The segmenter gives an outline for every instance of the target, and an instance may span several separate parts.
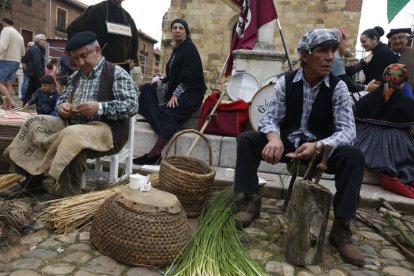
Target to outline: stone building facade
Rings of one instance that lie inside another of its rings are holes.
[[[200,52],[207,82],[214,84],[221,70],[230,49],[231,40],[234,26],[237,21],[240,10],[231,0],[171,0],[171,5],[168,11],[164,16],[163,21],[162,52],[162,66],[165,66],[171,52],[171,43],[170,22],[177,17],[185,18],[189,24],[192,39]],[[298,60],[296,45],[302,35],[307,31],[313,28],[328,28],[341,27],[346,29],[349,36],[349,46],[355,45],[357,37],[362,5],[362,0],[345,0],[341,1],[331,0],[315,0],[311,1],[305,0],[274,0],[282,28],[284,37],[291,61]],[[277,26],[275,27],[274,42],[278,51],[283,52],[283,47]]]
[[[22,35],[26,43],[32,41],[35,35],[40,33],[45,34],[48,39],[66,39],[66,28],[69,23],[83,12],[88,6],[76,0],[54,0],[50,1],[42,0],[38,0],[34,1],[30,0],[0,0],[0,18],[7,17],[11,18],[14,22],[14,26]]]

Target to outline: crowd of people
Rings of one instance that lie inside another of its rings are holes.
[[[333,202],[335,219],[328,240],[337,247],[345,261],[359,266],[364,263],[364,256],[351,239],[350,221],[355,218],[365,167],[381,172],[382,188],[414,199],[414,96],[414,49],[408,46],[412,32],[410,28],[392,29],[387,35],[389,45],[380,42],[385,30],[378,26],[363,32],[359,38],[362,47],[370,54],[352,65],[345,65],[344,56],[347,46],[348,33],[342,28],[311,30],[302,36],[297,47],[301,65],[299,69],[286,74],[277,81],[264,118],[260,122],[258,131],[242,133],[238,138],[234,186],[235,192],[244,194],[244,200],[235,217],[236,222],[244,228],[260,216],[261,198],[257,170],[261,160],[274,164],[300,158],[305,164],[313,156],[321,158],[320,153],[326,144],[334,147],[327,163],[329,172],[335,174],[336,193]],[[65,48],[65,54],[60,61],[53,59],[45,65],[46,36],[39,34],[34,37],[34,44],[26,50],[10,19],[3,19],[3,30],[0,36],[0,90],[5,97],[4,109],[15,108],[9,87],[21,60],[28,85],[22,90],[24,109],[36,103],[37,114],[54,115],[64,120],[68,126],[100,121],[109,125],[114,145],[109,151],[100,152],[85,148],[74,158],[55,182],[45,188],[48,192],[57,196],[68,196],[80,193],[80,179],[86,165],[86,159],[118,152],[127,141],[129,127],[127,119],[138,113],[144,117],[159,137],[149,153],[134,159],[134,164],[155,164],[160,162],[162,150],[170,139],[202,104],[206,90],[201,59],[196,46],[191,39],[190,25],[180,17],[170,23],[173,50],[165,69],[166,74],[141,87],[139,92],[128,72],[137,61],[138,34],[133,18],[121,6],[122,0],[108,0],[91,6],[68,26],[69,39]],[[350,93],[364,91],[369,93],[356,103],[351,100]],[[362,70],[365,77],[364,83],[357,83],[352,76]],[[13,159],[12,170],[29,175]],[[15,37],[11,45],[4,45],[4,37],[9,34]],[[122,26],[122,32],[118,32],[116,26]]]

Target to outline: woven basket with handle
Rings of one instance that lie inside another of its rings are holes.
[[[213,181],[215,176],[215,172],[212,167],[212,152],[210,144],[208,140],[203,134],[196,130],[188,129],[180,132],[176,133],[168,145],[165,154],[160,164],[159,183],[158,188],[176,195],[183,207],[188,217],[196,217],[200,215],[203,209],[211,184]],[[186,133],[194,133],[199,135],[206,142],[208,150],[209,161],[208,165],[206,162],[190,156],[174,155],[176,156],[168,156],[171,147],[178,137]]]

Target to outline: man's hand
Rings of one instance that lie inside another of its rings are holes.
[[[72,117],[72,106],[71,104],[66,102],[61,104],[59,110],[59,114],[64,118],[68,118]]]
[[[309,159],[315,152],[316,147],[316,143],[307,142],[307,143],[302,144],[299,148],[298,147],[294,153],[290,153],[286,154],[286,157],[290,158],[303,159]]]
[[[3,107],[5,110],[9,110],[15,108],[17,105],[16,104],[11,97],[7,96],[6,95],[5,100]]]
[[[170,99],[168,103],[167,102],[167,107],[174,108],[178,106],[178,99],[177,97],[173,95]]]
[[[274,132],[271,132],[265,135],[267,136],[268,142],[262,151],[262,159],[267,162],[271,164],[275,164],[279,162],[283,153],[284,149],[283,143],[281,140],[279,135]]]
[[[29,109],[30,107],[31,106],[27,103],[26,103],[23,108],[25,110]]]
[[[76,109],[79,115],[84,116],[89,116],[96,115],[98,111],[99,106],[99,102],[97,101],[88,101],[80,104],[76,107]]]

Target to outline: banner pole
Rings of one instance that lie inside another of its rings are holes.
[[[290,71],[293,71],[293,69],[289,56],[286,46],[284,38],[282,31],[281,25],[278,16],[276,16],[276,18],[280,35],[283,46],[288,63]]]
[[[222,92],[217,102],[208,116],[201,129],[200,128],[200,133],[204,133],[205,130],[212,118],[215,114],[215,112],[218,106],[222,100],[223,98],[227,93],[226,91],[224,92]],[[219,83],[222,76],[228,60],[231,54],[230,52],[227,57],[219,75],[217,79],[216,80],[216,86]],[[200,136],[197,136],[190,147],[190,148],[187,153],[187,156],[189,156],[192,152],[194,149],[200,138]]]

